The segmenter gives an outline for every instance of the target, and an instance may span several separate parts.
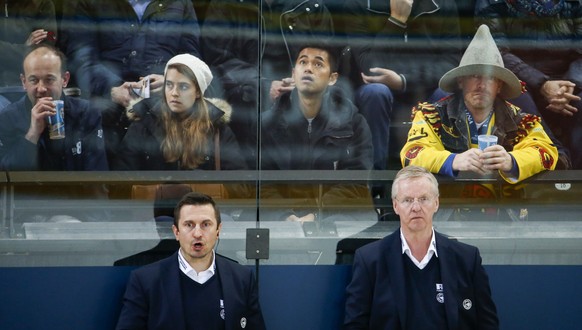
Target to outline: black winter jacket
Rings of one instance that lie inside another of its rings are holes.
[[[267,170],[366,170],[372,168],[372,152],[371,135],[368,125],[363,117],[352,103],[341,95],[340,89],[331,88],[324,96],[321,110],[310,124],[299,109],[298,100],[298,94],[296,90],[281,96],[270,111],[264,113],[261,122],[262,136],[262,161],[261,168]]]
[[[4,170],[29,171],[99,171],[108,170],[107,161],[104,144],[100,112],[92,108],[90,102],[82,99],[63,96],[64,104],[65,138],[58,140],[50,140],[46,128],[36,145],[25,138],[30,126],[32,105],[26,95],[18,101],[9,105],[0,112],[0,169]]]
[[[324,96],[321,111],[310,124],[299,109],[297,89],[281,96],[270,111],[264,113],[261,122],[262,137],[261,144],[262,149],[261,168],[265,170],[371,170],[373,161],[373,149],[370,130],[366,121],[351,102],[342,96],[340,90],[332,87]],[[291,214],[302,216],[311,213],[326,217],[338,212],[337,205],[345,205],[346,201],[353,202],[358,199],[368,204],[369,193],[365,185],[347,184],[318,185],[314,184],[302,185],[298,184],[282,185],[262,185],[262,196],[266,198],[299,199],[304,201],[294,209],[286,209],[263,213],[264,220],[283,220]],[[324,216],[318,212],[324,205],[332,208],[323,211]],[[339,208],[339,213],[348,213],[346,209]]]
[[[153,99],[147,99],[134,106],[134,110],[140,119],[132,122],[129,127],[118,152],[118,158],[113,167],[114,170],[183,170],[178,162],[169,163],[165,161],[161,149],[161,145],[166,133],[160,119],[159,101]],[[238,144],[228,124],[230,118],[231,108],[226,102],[218,100],[207,100],[211,119],[215,129],[219,131],[220,170],[241,170],[246,168],[240,152]],[[208,145],[205,160],[198,168],[204,170],[215,170],[215,146],[214,132],[208,136]]]

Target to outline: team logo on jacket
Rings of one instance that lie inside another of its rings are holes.
[[[538,148],[538,150],[540,154],[540,158],[543,168],[547,170],[551,169],[555,161],[553,157],[543,148]]]
[[[77,141],[77,142],[74,148],[72,148],[72,151],[73,155],[81,155],[82,151],[82,145],[81,141]]]
[[[423,149],[425,149],[421,146],[414,146],[407,150],[407,151],[405,155],[404,166],[408,166],[410,163],[410,161],[417,157],[418,153]]]
[[[406,153],[406,158],[411,160],[417,157],[419,153],[425,147],[419,146],[413,146],[412,148],[408,149],[408,151]]]
[[[247,319],[244,317],[242,317],[240,321],[240,324],[241,328],[244,328],[242,329],[246,328],[247,323]]]
[[[444,303],[444,294],[442,292],[438,292],[440,293],[437,293],[436,298],[437,302],[442,303],[440,304]]]
[[[464,309],[466,310],[470,310],[472,307],[472,301],[469,299],[465,299],[462,304]]]
[[[224,304],[224,300],[222,299],[219,300],[220,306],[220,316],[222,320],[225,320],[225,315]]]

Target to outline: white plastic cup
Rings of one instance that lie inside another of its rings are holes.
[[[483,150],[488,147],[493,145],[497,145],[498,137],[494,135],[478,135],[478,145],[479,149]]]
[[[61,139],[65,138],[64,110],[64,104],[63,100],[54,100],[53,102],[55,106],[56,114],[48,117],[49,131],[49,135],[50,139]]]

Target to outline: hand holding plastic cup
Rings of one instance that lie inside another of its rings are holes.
[[[478,135],[478,146],[480,150],[483,150],[490,146],[495,145],[497,144],[498,138],[497,136],[493,135]]]
[[[54,100],[53,103],[55,106],[56,114],[51,116],[47,117],[49,128],[49,135],[50,139],[61,139],[65,138],[64,110],[64,100]]]

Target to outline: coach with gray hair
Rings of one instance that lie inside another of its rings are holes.
[[[399,171],[393,181],[391,197],[394,210],[400,217],[400,228],[385,238],[358,249],[355,254],[352,279],[346,290],[346,307],[344,329],[487,329],[494,330],[499,329],[499,323],[486,272],[482,265],[482,260],[478,248],[450,239],[433,229],[433,217],[439,208],[439,189],[437,179],[423,167],[409,166]]]

